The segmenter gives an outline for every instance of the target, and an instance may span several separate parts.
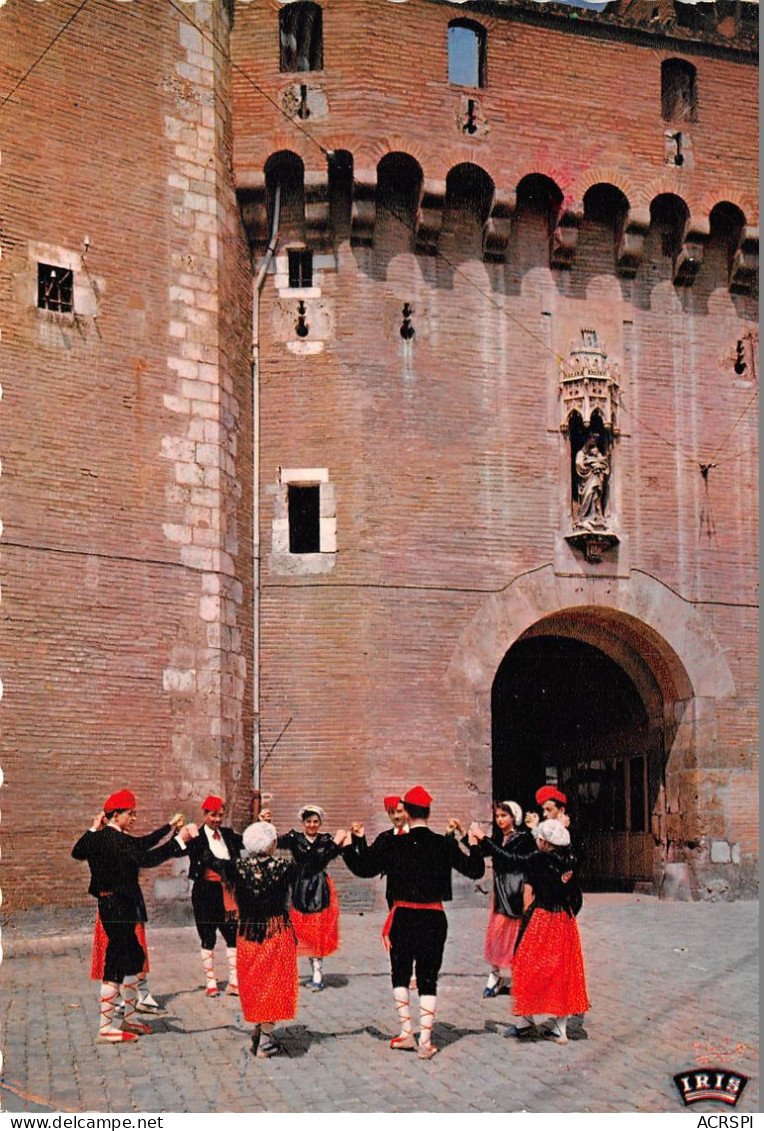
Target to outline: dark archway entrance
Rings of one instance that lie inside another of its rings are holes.
[[[522,638],[509,649],[496,674],[492,690],[492,768],[494,796],[516,799],[524,808],[535,807],[534,793],[541,784],[554,780],[567,795],[574,834],[585,842],[584,884],[592,889],[631,889],[635,882],[652,880],[655,844],[649,823],[663,774],[664,746],[662,733],[651,722],[651,712],[629,674],[603,650],[574,637],[549,633]]]

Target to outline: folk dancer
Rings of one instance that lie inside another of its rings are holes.
[[[410,830],[401,798],[395,794],[383,798],[383,805],[391,823],[391,827],[382,831],[372,844],[372,850],[376,849],[377,842],[384,839],[405,834]],[[363,842],[359,838],[355,838],[350,844],[347,851],[343,851],[343,859],[353,874],[365,875],[364,871],[356,872],[355,867],[356,859],[363,846]],[[393,907],[394,897],[391,890],[389,876],[386,882],[385,898],[389,909]]]
[[[566,811],[567,803],[567,796],[555,787],[550,785],[545,785],[536,792],[535,799],[541,810],[541,817],[531,810],[527,811],[525,818],[525,825],[531,832],[535,839],[537,835],[537,828],[541,820],[558,820],[567,828],[570,824],[570,819]]]
[[[485,937],[484,956],[491,968],[483,994],[483,998],[492,998],[511,983],[511,970],[524,908],[525,862],[536,851],[536,845],[530,833],[522,828],[522,808],[515,801],[494,801],[494,831],[490,838],[486,836],[478,824],[474,823],[469,827],[478,843],[478,849],[484,857],[491,856],[493,864],[493,881],[492,904]]]
[[[320,873],[324,857],[314,852],[298,866],[294,861],[276,857],[277,831],[268,821],[259,820],[243,831],[244,856],[228,866],[229,874],[233,874],[240,917],[237,944],[237,959],[241,1005],[245,1019],[255,1024],[251,1049],[257,1058],[268,1058],[280,1054],[281,1048],[273,1033],[276,1021],[292,1019],[296,1016],[298,991],[297,943],[289,912],[290,892],[298,876],[307,877]],[[333,842],[338,846],[347,838],[346,830],[338,830]]]
[[[148,981],[150,966],[145,924],[147,920],[147,910],[141,893],[138,908],[138,921],[135,928],[136,936],[144,952],[145,958],[143,969],[138,975],[138,995],[135,1007],[137,1011],[157,1015],[163,1013],[163,1009],[151,994]],[[91,964],[91,979],[103,983],[105,956],[108,940],[97,910],[95,924]],[[172,831],[177,832],[185,822],[182,814],[177,813],[164,825],[146,836],[133,839],[142,850],[149,850],[154,847]],[[117,1002],[117,1013],[124,1014],[124,1002]],[[131,832],[136,818],[132,817],[132,822],[127,831]]]
[[[298,812],[303,825],[303,831],[293,829],[278,837],[278,848],[289,850],[297,867],[292,884],[292,919],[298,942],[298,955],[308,957],[311,964],[312,974],[308,984],[314,993],[325,989],[323,977],[323,959],[336,951],[339,946],[339,906],[334,885],[325,870],[330,861],[340,854],[342,849],[330,835],[319,831],[326,815],[319,805],[306,804]]]
[[[582,894],[580,884],[580,871],[586,859],[586,846],[580,829],[576,829],[575,839],[571,830],[571,819],[567,809],[568,800],[566,795],[554,786],[545,785],[536,792],[536,802],[540,806],[543,820],[558,820],[568,831],[570,835],[569,851],[576,862],[576,871],[565,875],[565,882],[573,884],[568,897],[580,906],[582,902]],[[534,838],[538,836],[539,815],[529,810],[524,821]],[[572,1019],[575,1026],[582,1030],[584,1016],[575,1014]]]
[[[91,874],[89,893],[97,899],[99,917],[108,940],[100,996],[100,1022],[97,1040],[102,1043],[134,1042],[139,1036],[152,1031],[150,1026],[134,1020],[138,991],[138,974],[144,969],[145,953],[135,934],[143,901],[139,883],[139,868],[157,866],[170,858],[181,854],[190,833],[186,827],[174,838],[157,847],[147,849],[128,833],[137,816],[135,795],[130,790],[121,790],[107,798],[102,811],[72,849],[72,857],[87,861]],[[121,986],[125,1018],[120,1022],[117,1017],[116,1008]]]
[[[589,1008],[581,945],[575,917],[581,906],[580,888],[574,883],[576,863],[570,851],[570,835],[566,827],[558,820],[546,820],[537,825],[536,850],[526,861],[527,878],[532,898],[520,934],[513,965],[513,1012],[517,1019],[506,1035],[522,1037],[532,1034],[534,1025],[551,1016],[553,1024],[548,1036],[558,1044],[567,1044],[567,1019],[572,1014],[584,1014]]]
[[[202,803],[203,821],[199,828],[199,836],[191,840],[187,846],[190,860],[189,877],[193,882],[192,907],[197,931],[200,941],[206,993],[207,997],[218,997],[219,991],[214,966],[214,951],[218,931],[224,940],[228,965],[228,982],[225,992],[229,995],[238,996],[238,985],[236,961],[237,908],[231,879],[226,875],[226,865],[239,857],[243,844],[242,837],[232,829],[222,825],[225,811],[225,802],[220,796],[208,795]]]
[[[403,805],[409,826],[408,835],[378,837],[370,848],[366,845],[362,824],[354,825],[351,846],[343,852],[344,860],[352,859],[351,871],[362,876],[386,875],[393,905],[383,931],[383,940],[390,953],[393,993],[401,1027],[400,1033],[389,1042],[392,1049],[417,1049],[419,1059],[429,1060],[439,1051],[432,1041],[432,1031],[436,1010],[437,984],[447,932],[447,922],[442,902],[452,899],[451,872],[455,870],[472,879],[480,879],[484,873],[484,862],[476,846],[470,843],[466,855],[456,840],[433,832],[428,827],[432,797],[422,786],[416,786],[403,797]],[[415,1041],[411,1019],[409,986],[414,967],[419,994],[420,1018],[419,1045]]]

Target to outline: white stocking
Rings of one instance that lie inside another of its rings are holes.
[[[436,996],[432,995],[420,995],[420,1028],[419,1045],[429,1045],[431,1041],[432,1030],[434,1021],[436,1004]]]
[[[201,953],[203,964],[207,990],[213,990],[217,991],[217,983],[214,968],[214,951],[202,948]]]
[[[138,998],[138,977],[135,975],[128,975],[123,979],[122,986],[122,997],[124,1004],[123,1024],[129,1023],[133,1018],[136,1011],[136,1006]]]
[[[228,962],[229,976],[228,989],[233,990],[238,988],[237,965],[237,954],[236,947],[226,947],[226,953]]]
[[[393,991],[395,1003],[401,1028],[400,1036],[411,1036],[413,1031],[411,1018],[409,989],[406,987],[395,987]]]
[[[148,979],[144,974],[138,975],[138,1000],[141,1004],[145,1003],[158,1008],[158,1004],[153,997],[150,990]]]
[[[119,992],[118,984],[104,981],[101,985],[100,996],[100,1019],[99,1030],[101,1034],[119,1031],[121,1027],[116,1021],[115,1011]]]

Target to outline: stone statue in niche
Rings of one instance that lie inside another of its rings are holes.
[[[581,341],[571,344],[569,360],[560,360],[560,429],[568,437],[565,470],[569,477],[570,524],[564,537],[572,547],[583,552],[587,562],[597,563],[619,542],[610,494],[616,440],[619,434],[617,419],[619,388],[617,368],[609,362],[593,328],[581,329]]]
[[[605,509],[605,500],[607,481],[610,474],[610,463],[607,455],[600,450],[599,442],[597,436],[590,436],[577,453],[575,460],[576,479],[578,491],[578,512],[575,524],[575,529],[592,531],[606,528]]]

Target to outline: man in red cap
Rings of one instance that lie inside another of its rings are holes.
[[[566,812],[567,796],[555,787],[550,785],[545,785],[536,792],[536,802],[541,808],[543,817],[539,818],[538,814],[530,811],[526,814],[525,823],[532,831],[538,826],[540,819],[547,820],[559,820],[567,827],[570,822]]]
[[[108,940],[101,986],[101,1011],[98,1041],[104,1043],[135,1042],[139,1035],[151,1032],[150,1026],[132,1020],[137,1004],[138,976],[144,969],[145,953],[136,935],[136,926],[140,920],[140,909],[145,907],[139,883],[139,868],[158,866],[171,857],[181,855],[191,831],[185,828],[179,835],[158,847],[148,848],[145,842],[153,838],[134,838],[128,834],[137,817],[135,796],[130,790],[121,790],[108,797],[101,812],[73,848],[72,857],[88,862],[91,873],[89,893],[97,899],[99,917]],[[166,832],[179,829],[184,819],[177,813],[166,826]],[[120,987],[124,1004],[124,1020],[119,1024],[116,1013]]]
[[[397,795],[391,795],[383,798],[383,805],[390,821],[392,826],[392,830],[385,830],[390,835],[399,835],[408,832],[408,825],[406,819],[406,814],[403,806],[401,797]]]
[[[218,930],[225,943],[229,973],[226,994],[238,996],[238,983],[236,963],[236,942],[238,913],[232,887],[227,874],[232,862],[238,860],[244,843],[241,836],[228,827],[222,826],[225,808],[225,801],[217,795],[208,795],[202,803],[203,819],[198,836],[188,843],[188,852],[190,860],[189,877],[193,882],[192,905],[196,927],[200,939],[207,997],[217,997],[219,992],[214,967],[214,950]]]
[[[390,795],[383,798],[383,804],[392,827],[379,834],[372,845],[372,850],[376,850],[377,841],[387,838],[404,834],[409,831],[406,814],[402,800],[399,795]],[[367,875],[363,870],[363,864],[358,862],[360,858],[361,840],[354,840],[343,855],[346,864],[353,873],[360,876]],[[393,907],[393,897],[388,876],[386,887],[386,898],[389,909]],[[357,865],[362,871],[356,870]]]
[[[484,875],[484,861],[473,840],[465,854],[455,838],[434,833],[428,826],[432,798],[423,787],[417,786],[407,792],[402,801],[410,832],[404,836],[379,836],[371,847],[367,846],[362,824],[354,824],[351,846],[344,850],[343,858],[353,857],[353,873],[365,876],[386,875],[392,908],[383,932],[386,946],[390,952],[393,992],[402,1032],[389,1043],[393,1049],[417,1049],[419,1058],[429,1060],[438,1051],[431,1041],[436,1005],[437,984],[447,932],[447,922],[442,902],[452,899],[451,875],[453,869],[476,881]],[[414,968],[419,993],[420,1013],[420,1034],[418,1047],[414,1039],[410,1010],[409,986]]]

